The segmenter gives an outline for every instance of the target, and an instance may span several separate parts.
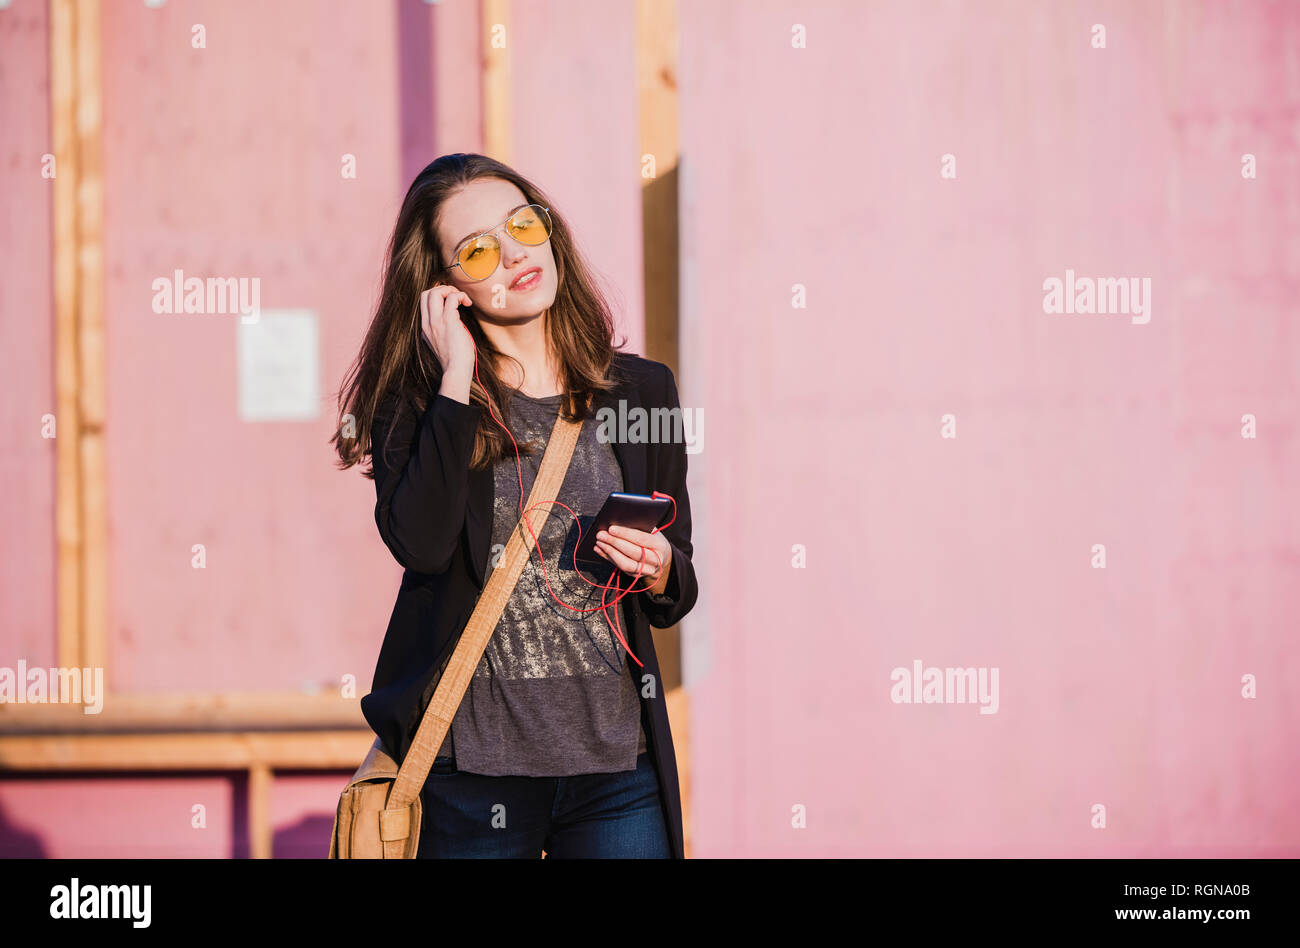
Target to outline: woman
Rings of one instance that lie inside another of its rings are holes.
[[[362,713],[395,761],[402,761],[456,642],[520,515],[557,416],[583,421],[572,461],[530,557],[475,672],[424,786],[420,857],[682,857],[681,805],[674,750],[650,626],[670,627],[696,603],[684,443],[643,437],[612,440],[608,434],[636,430],[599,421],[624,411],[679,408],[674,378],[667,366],[614,350],[612,316],[579,254],[567,224],[538,188],[504,164],[477,154],[454,154],[438,158],[418,175],[405,197],[389,247],[380,303],[338,399],[342,421],[335,442],[343,468],[371,459],[379,533],[405,571]],[[616,525],[598,537],[597,552],[611,564],[607,574],[592,578],[574,569],[574,544],[612,491],[668,494],[676,504],[670,524],[650,533]]]

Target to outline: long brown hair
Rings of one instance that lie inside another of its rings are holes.
[[[499,178],[515,184],[529,202],[548,207],[553,225],[550,239],[557,269],[558,291],[546,317],[548,346],[557,355],[566,396],[560,410],[571,421],[588,415],[592,395],[616,387],[607,374],[614,355],[614,322],[608,304],[577,249],[567,222],[539,187],[508,166],[485,155],[460,153],[441,156],[422,170],[408,189],[387,248],[380,298],[359,353],[345,377],[338,396],[339,424],[331,441],[336,447],[342,470],[371,458],[375,413],[392,400],[396,412],[424,411],[441,386],[442,367],[422,332],[419,308],[420,293],[443,280],[437,278],[449,261],[442,258],[436,234],[442,203],[477,178]],[[477,350],[477,380],[471,380],[470,402],[484,407],[471,460],[470,469],[480,469],[515,454],[510,440],[492,417],[492,411],[509,426],[508,404],[510,391],[498,373],[496,359],[508,358],[487,339],[469,307],[461,306],[462,321],[469,329]],[[520,454],[533,454],[535,448],[520,440]],[[373,478],[373,465],[362,473]]]

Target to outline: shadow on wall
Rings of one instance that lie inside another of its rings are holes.
[[[0,804],[0,858],[48,858],[48,854],[40,836],[10,821],[2,804]]]
[[[309,814],[304,816],[292,825],[277,830],[274,835],[272,852],[274,858],[300,859],[327,858],[334,824],[334,815]]]
[[[433,91],[435,78],[432,70],[434,7],[429,4],[417,4],[398,0],[396,21],[397,31],[396,41],[399,100],[401,179],[398,183],[397,194],[400,198],[419,172],[438,155],[435,134],[438,119]]]
[[[273,858],[327,858],[334,821],[334,812],[317,810],[301,816],[295,823],[275,829],[272,841]],[[243,774],[226,771],[186,771],[185,778],[219,777],[230,782],[230,805],[229,847],[230,859],[250,859],[250,806],[247,780]],[[12,821],[0,803],[0,858],[53,858],[40,825],[24,826]],[[187,853],[187,841],[176,838],[148,840],[121,840],[122,853],[97,852],[91,859],[118,856],[122,858],[193,858],[192,849]],[[94,780],[106,788],[116,779],[155,779],[162,785],[177,774],[148,771],[122,771],[109,776],[101,772],[65,772],[39,775],[42,781]],[[353,773],[338,774],[340,792]],[[51,809],[47,814],[50,821],[60,819],[60,814]],[[277,776],[293,776],[298,771],[280,771]],[[319,777],[323,772],[311,771],[310,776]],[[68,857],[77,858],[77,853],[64,853]],[[96,849],[108,848],[101,842]]]

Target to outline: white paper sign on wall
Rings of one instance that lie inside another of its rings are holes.
[[[320,417],[320,371],[318,317],[315,311],[307,309],[262,309],[256,322],[236,321],[240,420],[248,422],[273,421],[309,421]]]

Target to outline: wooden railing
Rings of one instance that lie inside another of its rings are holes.
[[[161,694],[155,695],[107,696],[100,714],[85,714],[78,704],[0,704],[0,772],[51,773],[74,771],[147,771],[170,772],[225,770],[247,773],[249,801],[249,853],[255,858],[271,858],[273,833],[269,802],[276,770],[355,771],[375,737],[361,715],[358,702],[337,697],[294,694]]]

